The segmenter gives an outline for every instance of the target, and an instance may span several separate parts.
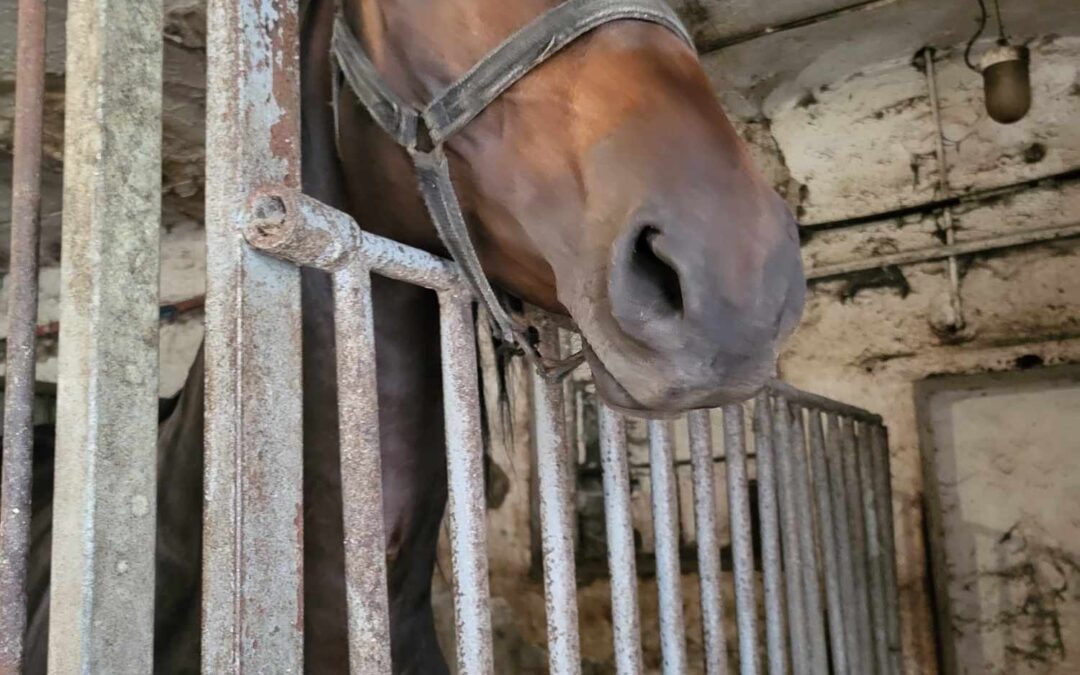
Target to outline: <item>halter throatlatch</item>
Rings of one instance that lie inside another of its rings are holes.
[[[423,200],[440,237],[478,301],[484,306],[501,340],[520,349],[541,374],[555,378],[563,376],[582,361],[581,353],[560,362],[540,357],[525,327],[505,310],[484,273],[469,234],[450,175],[443,144],[522,77],[583,34],[599,26],[619,19],[651,22],[668,28],[693,47],[693,42],[673,10],[664,0],[567,0],[538,17],[506,39],[455,82],[434,97],[424,108],[419,109],[402,100],[385,82],[340,14],[335,21],[332,43],[333,58],[352,91],[377,125],[407,150],[414,163]],[[335,126],[337,122],[337,76],[333,77]]]

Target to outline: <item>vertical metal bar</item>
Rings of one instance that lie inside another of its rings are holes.
[[[45,76],[46,3],[41,0],[20,0],[18,5],[17,50],[12,179],[8,332],[6,355],[2,474],[0,492],[0,675],[15,675],[23,671],[24,635],[26,627],[26,571],[30,528],[34,393],[36,359],[35,342],[38,290],[38,244],[40,236],[42,129]]]
[[[636,562],[631,508],[625,420],[601,402],[599,408],[600,442],[609,569],[610,573],[614,652],[617,672],[621,675],[637,675],[643,671],[638,607]]]
[[[835,673],[845,674],[849,672],[844,629],[845,623],[842,606],[840,585],[842,573],[839,562],[833,511],[830,499],[830,483],[824,449],[825,444],[820,411],[809,409],[809,443],[813,490],[816,498],[824,563],[827,611],[833,669]]]
[[[788,669],[785,651],[785,617],[783,608],[776,475],[776,460],[772,440],[772,414],[770,398],[766,393],[760,393],[754,402],[754,431],[762,556],[767,655],[770,675],[784,675]]]
[[[755,675],[761,670],[757,648],[756,605],[754,587],[754,572],[750,509],[744,430],[743,408],[738,404],[730,404],[723,407],[724,421],[724,445],[727,474],[727,484],[734,567],[736,610],[740,651],[740,670],[743,675]]]
[[[776,451],[780,478],[779,493],[783,563],[791,646],[792,671],[798,675],[810,673],[810,650],[802,578],[802,569],[804,562],[799,544],[799,506],[796,499],[796,479],[792,455],[792,434],[788,403],[782,398],[777,398],[775,408],[773,445]]]
[[[722,675],[726,673],[727,663],[726,643],[723,626],[723,612],[721,582],[720,545],[716,521],[714,483],[714,470],[710,411],[698,410],[688,414],[688,424],[692,470],[694,506],[701,602],[703,639],[705,650],[706,673],[710,675]]]
[[[477,357],[470,295],[461,291],[440,293],[441,348],[448,469],[448,527],[451,544],[454,584],[458,671],[464,675],[479,675],[493,672],[493,662],[486,536],[486,516]],[[571,570],[571,590],[575,589]]]
[[[299,186],[298,16],[296,0],[209,0],[208,9],[206,227],[207,231],[205,495],[203,565],[202,671],[210,673],[301,672],[303,667],[301,354],[299,270],[293,265],[257,252],[246,245],[241,233],[249,216],[247,204],[253,190],[264,185]]]
[[[861,675],[866,672],[861,657],[859,643],[859,616],[854,579],[851,532],[849,527],[847,501],[842,456],[846,448],[840,429],[839,417],[831,412],[827,417],[827,431],[826,454],[827,460],[840,575],[840,596],[843,604],[844,630],[844,639],[850,674]]]
[[[533,372],[535,432],[538,483],[550,671],[556,675],[573,675],[580,672],[576,579],[574,561],[573,520],[570,455],[567,449],[561,384],[548,381]],[[551,346],[558,344],[555,328],[545,324],[540,327],[541,344]]]
[[[878,497],[876,504],[878,511],[878,521],[880,525],[881,557],[885,602],[885,615],[889,645],[890,670],[886,672],[898,675],[903,672],[899,609],[894,536],[889,453],[886,430],[881,425],[873,425],[871,429],[872,435],[871,449],[873,461],[872,469]]]
[[[842,460],[847,504],[848,524],[851,540],[853,585],[855,590],[856,621],[860,662],[865,673],[871,673],[874,668],[874,662],[872,644],[872,630],[869,603],[867,577],[867,556],[863,508],[858,471],[857,450],[854,421],[850,418],[843,418],[841,424],[841,437],[843,444]]]
[[[64,172],[64,207],[57,434],[48,667],[52,673],[101,672],[119,673],[150,672],[152,667],[156,492],[157,376],[162,70],[162,3],[158,0],[135,3],[85,0],[68,3]]]
[[[685,673],[687,669],[684,622],[680,583],[678,503],[674,465],[674,448],[671,422],[667,420],[649,420],[649,448],[651,488],[654,526],[662,665],[662,672],[668,675]]]
[[[793,487],[797,510],[798,538],[802,561],[802,585],[804,593],[804,606],[807,619],[807,635],[810,654],[810,672],[825,675],[828,669],[828,655],[826,646],[818,571],[819,565],[814,538],[813,506],[810,498],[809,475],[807,463],[804,422],[800,406],[791,405],[791,453],[794,476]]]
[[[871,427],[863,422],[858,436],[857,459],[860,477],[868,566],[867,570],[872,628],[872,645],[878,674],[885,675],[889,672],[888,639],[886,622],[884,577],[882,567],[881,540],[881,532],[878,518],[876,486],[872,468],[873,445]]]
[[[382,505],[382,482],[374,333],[370,272],[362,263],[355,261],[334,274],[334,297],[342,490],[350,671],[355,675],[391,672],[391,658],[388,613],[387,576]]]

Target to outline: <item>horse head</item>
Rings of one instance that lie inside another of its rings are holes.
[[[581,37],[512,86],[444,145],[452,176],[478,257],[491,282],[521,299],[570,318],[581,331],[598,390],[609,403],[624,410],[674,411],[713,406],[750,396],[774,373],[778,346],[791,333],[801,313],[805,287],[796,224],[785,203],[760,174],[718,102],[694,50],[668,28],[642,21],[624,20],[605,24]],[[344,18],[383,78],[401,99],[421,107],[512,34],[556,3],[546,0],[447,0],[435,3],[412,0],[354,0],[344,3]],[[344,94],[337,102],[338,148],[350,208],[367,230],[446,255],[419,196],[408,154],[376,127],[355,98]]]

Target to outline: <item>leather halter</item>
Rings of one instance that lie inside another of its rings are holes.
[[[402,100],[385,82],[340,13],[335,20],[332,43],[333,59],[348,85],[374,121],[406,151],[413,160],[422,196],[439,236],[462,273],[477,301],[484,306],[500,339],[520,349],[543,376],[556,379],[568,373],[582,361],[581,353],[562,361],[545,360],[537,353],[526,326],[510,315],[502,305],[484,273],[469,234],[452,181],[443,144],[477,116],[514,83],[583,34],[611,21],[634,20],[650,22],[669,28],[693,48],[693,40],[665,0],[566,0],[544,13],[506,39],[451,85],[440,92],[421,110]],[[335,127],[337,123],[338,75],[333,78]]]

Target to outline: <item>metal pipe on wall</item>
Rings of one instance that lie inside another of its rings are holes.
[[[38,294],[38,251],[40,232],[42,136],[45,80],[46,4],[41,0],[19,0],[18,11],[11,209],[11,228],[8,323],[4,403],[2,472],[0,492],[0,675],[15,675],[22,672],[27,612],[26,580],[30,536],[34,390],[36,361],[35,334]]]

